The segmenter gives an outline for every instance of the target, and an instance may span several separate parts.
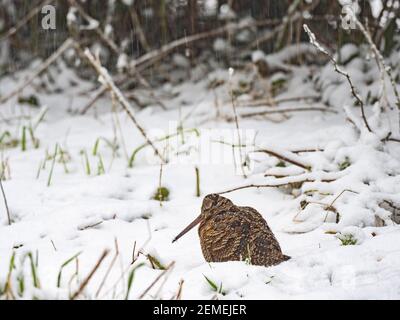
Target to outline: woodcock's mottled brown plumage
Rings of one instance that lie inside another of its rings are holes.
[[[238,261],[248,261],[252,264],[257,265],[269,266],[278,264],[289,259],[289,257],[283,254],[279,244],[273,233],[264,219],[258,211],[250,207],[240,207],[235,205],[228,199],[216,194],[211,194],[204,197],[200,215],[173,240],[176,241],[187,232],[199,223],[199,234],[203,255],[206,261],[211,262]]]

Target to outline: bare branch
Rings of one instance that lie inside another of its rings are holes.
[[[305,31],[308,35],[310,40],[310,43],[319,51],[327,56],[330,60],[334,66],[335,71],[344,76],[349,84],[351,89],[351,92],[353,96],[357,101],[361,108],[362,117],[365,125],[368,131],[372,133],[372,129],[370,127],[366,117],[364,108],[364,104],[360,96],[356,91],[355,87],[348,73],[339,67],[337,62],[335,58],[324,48],[319,44],[315,36],[306,24],[304,24],[303,27]]]
[[[240,30],[249,28],[254,26],[271,25],[276,25],[280,23],[280,20],[267,20],[234,24],[235,23],[228,24],[222,27],[212,30],[196,34],[178,39],[171,42],[165,45],[158,49],[153,50],[143,55],[130,63],[130,67],[134,70],[140,67],[140,70],[143,70],[149,67],[162,58],[170,53],[174,50],[180,47],[189,45],[190,44],[204,39],[216,37],[224,34],[228,32],[236,32]]]
[[[385,87],[384,77],[384,73],[386,73],[390,80],[392,88],[397,100],[396,105],[398,109],[400,115],[400,95],[397,89],[396,81],[393,76],[391,67],[386,65],[386,63],[381,53],[374,43],[370,34],[365,28],[361,22],[354,16],[355,23],[362,33],[367,41],[369,45],[377,60],[378,66],[381,72],[381,76],[382,86]],[[399,119],[400,122],[400,116]]]
[[[94,30],[104,43],[116,53],[119,54],[121,53],[120,48],[119,50],[118,45],[103,33],[98,24],[97,23],[94,29]],[[96,20],[87,14],[80,4],[75,0],[68,0],[71,6],[72,6],[77,9],[80,15],[90,24],[93,22],[97,22],[97,20]]]

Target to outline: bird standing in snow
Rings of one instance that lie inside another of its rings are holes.
[[[201,214],[180,233],[173,241],[174,242],[200,223],[199,228],[199,234],[203,255],[206,261],[211,262],[240,261],[246,261],[254,265],[273,266],[289,259],[289,257],[283,254],[279,244],[273,233],[264,219],[258,211],[250,207],[240,207],[235,205],[228,199],[217,194],[210,194],[204,198],[201,210]]]

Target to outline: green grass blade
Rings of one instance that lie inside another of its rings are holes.
[[[218,287],[212,280],[207,277],[208,276],[203,275],[209,285],[213,291],[218,292]]]
[[[33,280],[33,284],[35,288],[40,288],[40,283],[37,274],[37,270],[35,264],[35,262],[33,256],[31,252],[29,252],[28,255],[28,257],[30,261],[31,271]]]
[[[129,274],[128,278],[128,282],[127,291],[125,296],[125,300],[128,300],[130,291],[133,283],[134,277],[136,270],[143,266],[145,264],[143,263],[140,264],[134,268],[133,268]]]
[[[56,159],[58,152],[58,144],[56,144],[55,151],[53,156],[52,163],[48,179],[47,186],[50,187],[52,179],[52,177],[55,165]]]

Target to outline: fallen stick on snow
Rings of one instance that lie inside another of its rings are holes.
[[[317,95],[311,95],[309,96],[305,96],[291,97],[276,99],[273,98],[269,99],[262,99],[243,101],[238,101],[238,106],[243,107],[248,107],[269,106],[275,106],[282,103],[287,102],[299,101],[306,100],[319,100],[321,97]]]
[[[320,173],[316,174],[311,172],[307,173],[301,174],[297,176],[291,176],[274,179],[271,183],[261,184],[250,184],[232,188],[225,191],[219,192],[216,194],[224,194],[244,189],[253,188],[272,188],[283,187],[295,184],[311,183],[318,182],[322,182],[327,183],[335,181],[342,176],[339,174],[334,172],[330,173]]]
[[[337,111],[329,109],[330,108],[316,107],[299,107],[297,108],[279,108],[266,110],[264,111],[247,113],[239,114],[239,117],[244,118],[248,118],[256,116],[268,115],[273,114],[278,114],[292,112],[308,112],[312,111],[325,112],[337,114]],[[233,119],[230,117],[226,120],[230,121]]]
[[[311,165],[303,163],[301,161],[297,155],[293,153],[285,151],[286,155],[284,154],[278,153],[278,152],[274,150],[264,149],[259,149],[252,152],[257,153],[267,153],[267,154],[294,165],[302,168],[308,171],[312,170],[311,169]]]
[[[318,182],[317,180],[307,179],[308,180],[303,180],[292,182],[283,183],[271,184],[251,184],[233,188],[222,192],[218,192],[217,194],[225,194],[244,189],[253,188],[258,188],[256,189],[263,188],[274,188],[287,186],[296,183],[301,183],[314,182]],[[320,182],[331,182],[335,180],[333,180],[320,180]]]
[[[323,149],[315,148],[313,148],[308,149],[301,149],[291,150],[290,152],[297,154],[302,153],[309,153],[318,152],[322,152],[325,150]]]

